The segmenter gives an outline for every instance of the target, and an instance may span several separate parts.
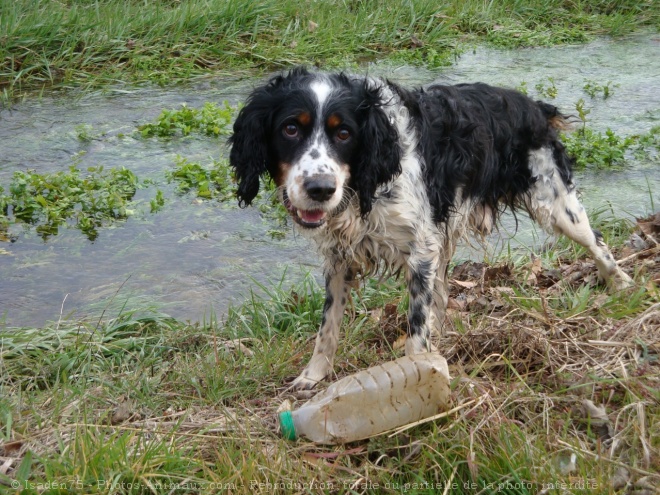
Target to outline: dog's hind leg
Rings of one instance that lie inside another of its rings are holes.
[[[588,249],[598,269],[600,279],[615,290],[619,290],[632,285],[632,280],[617,264],[604,241],[601,233],[591,228],[585,209],[579,201],[573,184],[563,182],[550,149],[543,148],[530,153],[530,169],[536,180],[525,199],[525,204],[532,218],[547,230],[551,230],[564,235]]]
[[[318,383],[326,378],[332,372],[334,357],[337,349],[341,324],[353,281],[355,277],[355,267],[336,267],[331,262],[326,270],[326,297],[323,311],[322,322],[316,340],[312,358],[303,371],[292,383],[292,388],[300,390],[307,390],[312,388]]]

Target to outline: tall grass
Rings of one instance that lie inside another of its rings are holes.
[[[506,0],[501,2],[413,0],[403,2],[366,0],[324,0],[312,2],[261,0],[185,0],[174,2],[152,2],[113,0],[54,2],[46,0],[2,0],[0,11],[0,87],[40,86],[61,83],[118,80],[151,81],[166,83],[211,70],[234,71],[240,68],[272,68],[298,63],[330,65],[347,65],[369,58],[394,53],[409,61],[431,65],[447,63],[447,55],[462,42],[486,41],[501,46],[522,46],[583,41],[596,34],[622,34],[645,25],[657,25],[659,8],[656,2],[624,0],[618,1],[566,2],[562,0]]]

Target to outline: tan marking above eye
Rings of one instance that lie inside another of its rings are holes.
[[[306,112],[301,112],[297,117],[298,122],[302,125],[304,126],[308,126],[309,125],[311,121],[311,117],[310,113]]]
[[[328,118],[326,122],[328,127],[331,129],[333,129],[337,127],[342,123],[342,119],[336,114],[331,114]]]

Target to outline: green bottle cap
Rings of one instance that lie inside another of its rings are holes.
[[[296,435],[295,428],[291,411],[283,411],[279,413],[279,420],[281,432],[284,437],[289,440],[296,440],[297,436]]]

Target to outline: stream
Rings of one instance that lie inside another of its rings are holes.
[[[241,209],[214,201],[201,201],[190,195],[176,195],[174,185],[166,182],[164,172],[174,168],[176,155],[205,164],[228,154],[225,138],[189,137],[169,140],[140,138],[134,134],[138,125],[154,121],[163,109],[177,109],[182,103],[199,108],[207,101],[237,105],[260,80],[218,79],[208,78],[169,88],[116,86],[98,92],[54,91],[28,98],[0,111],[0,183],[6,190],[14,171],[30,169],[42,173],[66,170],[76,160],[82,170],[92,166],[127,167],[142,180],[148,178],[156,182],[168,200],[162,211],[151,214],[147,206],[156,188],[139,189],[136,195],[136,215],[101,230],[93,243],[75,228],[60,228],[60,233],[44,241],[31,226],[16,224],[9,228],[15,242],[0,242],[0,327],[41,326],[49,322],[70,319],[112,317],[127,309],[153,309],[185,321],[206,321],[221,316],[231,304],[238,304],[261,284],[282,283],[287,288],[310,272],[318,278],[320,259],[305,239],[294,233],[289,221],[284,238],[269,236],[272,225],[256,208]],[[575,102],[582,97],[590,110],[588,126],[602,132],[609,128],[621,136],[643,133],[660,123],[660,37],[646,34],[619,40],[602,39],[585,45],[500,51],[479,47],[463,53],[453,66],[433,71],[381,61],[360,69],[374,76],[384,76],[405,86],[479,81],[516,88],[524,82],[530,95],[537,98],[537,85],[556,87],[556,99],[545,98],[566,113],[575,114]],[[575,173],[586,208],[625,218],[647,215],[660,204],[660,171],[656,156],[645,160],[631,157],[624,169],[611,171],[588,170]],[[540,246],[547,237],[525,219],[516,232],[513,218],[508,216],[501,231],[485,249],[492,256],[505,249],[528,249]],[[608,99],[587,96],[583,86],[589,81],[604,84],[611,82],[612,94]],[[89,129],[93,139],[84,142],[77,136],[81,125]],[[463,249],[456,258],[483,256],[479,250]]]

